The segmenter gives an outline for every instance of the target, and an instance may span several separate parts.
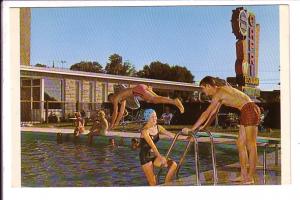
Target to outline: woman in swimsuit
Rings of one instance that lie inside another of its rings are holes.
[[[148,182],[151,187],[157,184],[156,177],[154,173],[154,167],[167,167],[168,171],[165,179],[165,183],[170,182],[172,179],[176,171],[177,163],[169,159],[168,160],[163,156],[161,155],[156,146],[156,144],[159,140],[160,134],[164,134],[173,139],[174,135],[176,135],[166,130],[161,126],[157,124],[157,117],[156,112],[152,109],[147,109],[144,113],[144,117],[147,122],[146,123],[141,132],[140,145],[140,151],[139,155],[142,168],[146,176]]]
[[[174,99],[171,99],[167,97],[160,96],[153,92],[152,88],[147,86],[143,84],[140,84],[132,88],[127,88],[120,91],[119,93],[115,94],[111,94],[108,96],[108,100],[113,103],[113,112],[109,130],[113,128],[114,128],[115,125],[118,125],[122,117],[125,110],[126,104],[126,100],[127,98],[132,96],[139,97],[146,101],[150,103],[159,104],[159,103],[166,104],[171,104],[177,106],[181,113],[184,113],[184,108],[181,102],[178,98]],[[120,103],[121,105],[119,110],[118,108],[118,104]]]

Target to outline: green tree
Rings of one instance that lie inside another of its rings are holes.
[[[137,76],[141,77],[142,78],[156,79],[163,80],[169,80],[171,79],[170,74],[170,68],[169,64],[165,64],[158,61],[154,61],[156,62],[151,62],[149,66],[147,65],[146,65],[142,68],[144,69],[137,72]]]
[[[128,61],[125,61],[123,64],[123,60],[121,56],[117,54],[114,54],[109,57],[109,61],[106,65],[105,69],[108,74],[120,75],[131,76],[135,76],[136,72],[136,71],[133,65]]]
[[[180,82],[193,83],[194,81],[194,77],[190,71],[185,67],[181,67],[181,66],[176,65],[172,67],[171,68],[170,74],[171,74],[170,78],[172,78],[169,80],[174,81]]]
[[[138,77],[154,79],[164,80],[182,82],[193,83],[194,81],[194,77],[190,71],[185,67],[183,67],[176,65],[171,67],[170,65],[166,63],[162,63],[158,61],[157,61],[150,63],[150,66],[146,65],[144,66],[143,70],[138,71],[137,74]]]
[[[93,61],[95,62],[89,62],[91,61],[86,62],[84,61],[79,62],[81,63],[76,63],[71,66],[70,68],[71,70],[80,71],[90,72],[99,73],[104,73],[104,72],[101,65],[97,62]]]
[[[37,63],[36,65],[35,63],[35,67],[48,67],[44,64]]]

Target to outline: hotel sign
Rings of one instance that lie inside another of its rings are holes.
[[[254,97],[259,97],[260,95],[260,90],[257,88],[250,87],[244,86],[242,86],[242,91],[249,96]]]
[[[250,76],[245,76],[241,77],[237,77],[237,82],[242,84],[243,85],[251,85],[255,86],[259,85],[259,78]]]
[[[239,7],[233,10],[232,16],[232,20],[231,18],[233,32],[237,39],[236,46],[236,58],[235,66],[236,78],[237,82],[240,87],[250,87],[254,88],[259,85],[258,70],[258,66],[259,34],[260,28],[259,24],[256,24],[256,19],[254,14],[248,11],[242,7]]]

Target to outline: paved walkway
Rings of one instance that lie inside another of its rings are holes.
[[[256,174],[255,179],[255,185],[281,185],[281,160],[279,155],[279,164],[276,166],[274,162],[275,158],[275,152],[267,153],[267,168],[264,175],[262,163],[263,163],[263,156],[259,154],[259,160],[257,166]],[[242,183],[236,182],[231,181],[240,176],[240,167],[239,163],[236,163],[217,169],[218,178],[217,185],[239,185]],[[196,175],[192,175],[192,176],[180,178],[172,182],[167,184],[162,185],[175,186],[183,186],[196,185]],[[200,181],[201,185],[214,185],[213,178],[213,171],[211,170],[200,173]],[[280,150],[279,153],[280,156]]]
[[[21,127],[21,131],[37,132],[48,133],[56,133],[60,132],[64,134],[73,134],[73,128],[59,128],[55,127],[51,128],[31,127]],[[213,135],[217,135],[219,137],[214,138],[214,143],[217,144],[223,143],[224,144],[235,144],[236,139],[237,135],[230,134],[226,133],[213,133]],[[140,138],[140,133],[132,132],[113,131],[109,131],[107,135],[106,136],[130,137]],[[209,143],[210,141],[209,137],[201,137],[196,139],[199,142]],[[261,137],[257,137],[257,139],[262,139],[275,141],[279,142],[281,140],[277,138]],[[161,138],[169,138],[163,135],[162,134]],[[84,134],[88,134],[88,130],[85,130]],[[221,136],[225,136],[227,138],[225,138]]]

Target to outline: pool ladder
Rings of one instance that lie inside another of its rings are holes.
[[[201,138],[201,134],[197,134],[204,132],[208,135],[210,139],[211,152],[213,171],[213,181],[214,185],[216,185],[218,181],[216,164],[216,160],[214,143],[213,136],[211,132],[204,130],[206,131],[197,131],[193,133],[189,133],[187,134],[190,138],[183,154],[179,161],[179,162],[176,169],[176,177],[178,180],[179,171],[184,161],[184,160],[193,140],[194,142],[194,149],[195,163],[196,179],[196,183],[197,185],[201,185],[200,178],[200,173],[199,168],[200,170],[199,154],[198,143],[197,138]],[[172,150],[180,135],[184,135],[187,136],[183,132],[179,131],[175,136],[170,147],[169,148],[166,155],[166,160],[170,155]],[[162,166],[158,172],[156,176],[157,182],[159,182],[160,174],[162,170]]]

